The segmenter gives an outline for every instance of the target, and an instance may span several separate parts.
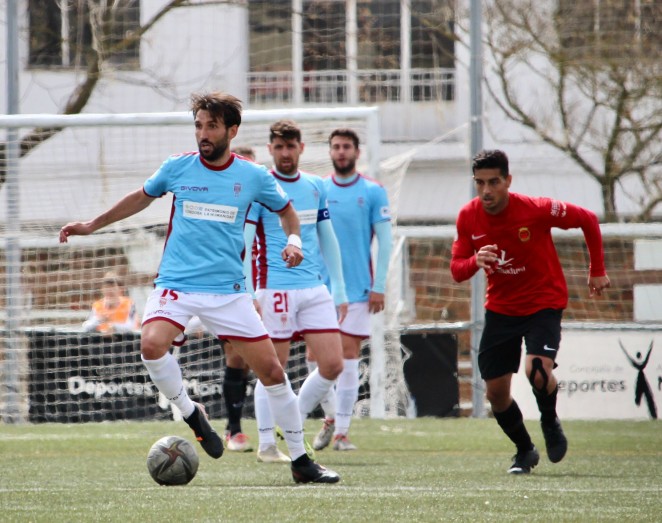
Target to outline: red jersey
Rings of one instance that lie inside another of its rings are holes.
[[[509,193],[509,204],[500,214],[492,215],[485,212],[479,198],[474,198],[460,210],[457,221],[457,233],[452,247],[451,272],[454,280],[459,282],[471,278],[478,270],[476,263],[476,252],[484,245],[497,245],[499,255],[494,269],[487,271],[487,284],[485,308],[496,313],[514,316],[529,315],[546,308],[563,309],[567,306],[568,298],[567,285],[551,234],[552,226],[563,229],[582,228],[589,252],[591,262],[589,268],[591,276],[602,276],[606,275],[601,234],[597,217],[587,209],[549,198],[531,197],[515,193]]]

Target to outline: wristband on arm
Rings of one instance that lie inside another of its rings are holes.
[[[295,234],[289,234],[287,244],[296,247],[300,249],[302,248],[302,242],[300,236],[299,236]]]

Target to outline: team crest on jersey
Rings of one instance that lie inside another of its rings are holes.
[[[518,232],[518,234],[520,241],[525,242],[529,241],[531,237],[531,233],[529,229],[526,227],[521,227]]]
[[[359,207],[363,207],[365,203],[365,201],[363,197],[358,197],[357,199],[357,203]]]
[[[242,189],[241,183],[238,183],[238,182],[234,184],[234,193],[235,197],[238,197]]]
[[[167,305],[167,300],[166,298],[162,296],[159,300],[159,304],[161,308],[165,307],[166,303]]]
[[[319,200],[320,195],[319,191],[315,189],[314,191],[313,189],[313,193],[312,193],[315,200]]]
[[[280,320],[283,328],[287,326],[288,321],[288,317],[287,314],[283,313],[280,317]]]

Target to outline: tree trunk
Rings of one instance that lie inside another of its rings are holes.
[[[604,214],[604,222],[609,223],[614,223],[618,222],[618,217],[616,209],[615,194],[615,182],[610,177],[606,176],[600,179]]]

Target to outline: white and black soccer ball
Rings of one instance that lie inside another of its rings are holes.
[[[158,484],[171,486],[188,484],[196,475],[199,464],[199,457],[193,445],[187,440],[177,436],[165,436],[154,443],[150,449],[147,458],[147,467],[151,476]]]

